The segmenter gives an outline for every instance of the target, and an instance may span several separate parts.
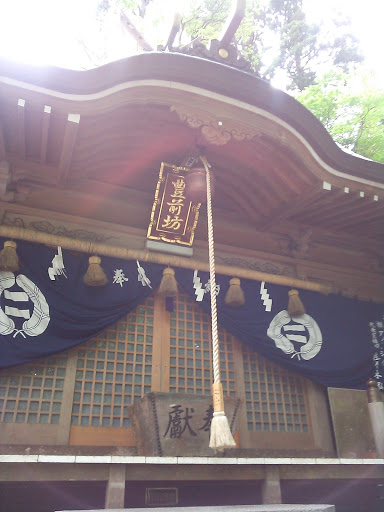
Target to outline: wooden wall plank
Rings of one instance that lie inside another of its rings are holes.
[[[102,427],[96,427],[88,426],[84,427],[80,426],[71,426],[70,431],[69,444],[79,446],[120,446],[131,447],[135,446],[135,443],[132,428]]]
[[[75,382],[78,347],[72,350],[68,354],[66,370],[64,382],[63,395],[63,399],[61,405],[59,429],[57,439],[59,444],[65,445],[69,443],[72,407]]]

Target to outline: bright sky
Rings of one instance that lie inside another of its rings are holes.
[[[99,0],[0,0],[0,55],[16,60],[38,65],[47,64],[76,69],[85,69],[93,66],[86,51],[78,40],[87,41],[88,53],[99,52],[106,47],[107,61],[123,58],[133,52],[134,44],[119,26],[117,13],[107,17],[105,31],[101,34],[95,19],[95,7]],[[307,7],[307,16],[310,21],[318,21],[331,16],[336,8],[352,18],[352,31],[360,40],[360,46],[365,55],[367,65],[375,70],[377,77],[377,84],[384,89],[384,71],[383,58],[384,38],[383,34],[384,0],[303,0]],[[167,20],[164,29],[159,30],[160,40],[165,40],[172,22],[175,5],[180,11],[188,0],[164,0],[164,5],[169,11],[169,19],[164,8],[164,19]]]

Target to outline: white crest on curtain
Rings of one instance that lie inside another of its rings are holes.
[[[38,287],[30,280],[25,275],[19,274],[16,278],[12,272],[0,272],[0,297],[3,292],[6,299],[13,302],[13,306],[5,305],[5,311],[0,307],[0,334],[5,335],[14,333],[13,338],[20,334],[25,338],[26,336],[37,336],[43,333],[46,329],[50,321],[49,306],[44,296]],[[11,317],[25,318],[26,320],[23,324],[21,329],[16,329],[14,321]],[[31,315],[28,309],[22,309],[21,304],[27,302],[31,300],[33,304],[33,311]],[[15,283],[24,291],[8,291]]]
[[[311,359],[317,355],[321,349],[322,345],[322,334],[317,323],[312,317],[306,314],[296,317],[291,317],[285,309],[276,315],[271,322],[267,331],[267,335],[275,342],[276,347],[280,349],[292,358],[297,357],[299,361],[302,359],[307,360]],[[301,344],[300,350],[297,350],[293,342]]]

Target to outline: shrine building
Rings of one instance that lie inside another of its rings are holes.
[[[384,431],[377,422],[384,409],[380,390],[384,360],[381,322],[384,310],[384,166],[339,148],[318,120],[295,99],[239,67],[239,61],[219,49],[213,58],[170,52],[146,52],[84,72],[0,61],[0,242],[15,242],[21,268],[0,273],[2,367],[0,374],[0,509],[17,512],[140,507],[317,503],[336,505],[337,512],[381,511],[384,485]],[[188,197],[185,186],[192,172],[205,166],[210,165],[218,312],[219,368],[227,418],[236,446],[220,452],[209,447],[213,380],[207,202]],[[108,283],[88,288],[83,281],[89,258],[96,256],[90,263],[103,269]],[[287,314],[290,290],[297,290],[306,312],[303,317]],[[242,288],[245,304],[231,309],[224,298],[231,286]],[[178,288],[175,295],[158,292],[168,268]]]

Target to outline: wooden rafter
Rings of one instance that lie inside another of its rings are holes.
[[[259,220],[260,216],[257,211],[257,210],[254,206],[255,202],[249,202],[245,196],[244,198],[244,191],[239,191],[237,187],[231,190],[231,199],[237,207],[238,211],[242,211],[245,212],[251,222],[255,222]],[[227,186],[224,182],[222,175],[220,181],[220,186],[216,187],[219,189],[222,184],[224,185],[223,189],[224,188],[228,190]]]
[[[296,215],[301,215],[305,217],[306,223],[313,221],[315,223],[326,224],[325,219],[329,211],[333,209],[336,203],[338,210],[340,207],[341,202],[344,198],[345,194],[342,189],[336,189],[332,188],[332,190],[323,190],[323,194],[319,200],[309,205],[305,208],[291,216],[292,219],[298,216]]]
[[[332,204],[323,209],[321,213],[321,219],[322,223],[331,223],[337,225],[342,221],[346,219],[346,216],[351,217],[357,212],[358,216],[364,215],[364,210],[367,204],[363,199],[357,196],[353,196],[349,197],[347,193],[341,196],[342,201],[340,201],[335,205]]]
[[[245,211],[249,210],[247,214],[248,216],[250,211],[254,212],[251,218],[255,222],[257,222],[268,213],[271,207],[269,201],[268,195],[270,191],[259,186],[259,180],[251,181],[252,171],[248,169],[242,169],[242,179],[238,179],[234,181],[232,174],[222,172],[218,177],[217,182],[222,182],[223,188],[230,192],[232,197],[237,197],[238,203],[241,209]],[[239,172],[235,174],[240,174],[240,170]]]
[[[25,158],[26,154],[25,126],[25,99],[19,99],[17,109],[17,121],[18,139],[17,144],[18,150],[18,154],[23,158]]]
[[[50,121],[51,107],[46,105],[44,107],[42,123],[41,137],[40,154],[40,160],[43,164],[46,162],[48,139]]]
[[[289,205],[285,205],[283,209],[281,206],[274,209],[269,216],[269,220],[257,226],[258,230],[265,231],[269,229],[278,222],[291,218],[293,216],[298,214],[306,208],[317,202],[323,200],[325,192],[322,185],[315,186],[306,186]],[[304,199],[298,199],[304,197]]]
[[[80,115],[76,114],[68,114],[61,154],[59,163],[58,176],[58,183],[62,185],[64,184],[68,176],[74,148],[76,140],[77,132],[80,120]]]
[[[367,211],[363,206],[359,208],[360,209],[353,214],[351,213],[340,217],[340,222],[335,222],[334,226],[337,230],[346,228],[351,225],[355,225],[364,223],[368,229],[368,223],[373,221],[376,219],[382,218],[383,214],[383,205],[377,205],[379,206],[373,210]]]
[[[276,140],[269,136],[264,135],[255,139],[255,143],[257,146],[257,151],[260,152],[260,145],[263,149],[268,161],[273,160],[274,169],[277,174],[286,176],[286,178],[292,181],[300,182],[304,185],[313,185],[318,179],[306,169],[303,169],[303,163],[293,151],[285,146],[276,151]],[[261,161],[261,165],[265,165],[265,163]],[[287,169],[289,172],[287,175]]]
[[[0,161],[5,159],[6,154],[5,143],[3,127],[3,126],[0,120]]]

